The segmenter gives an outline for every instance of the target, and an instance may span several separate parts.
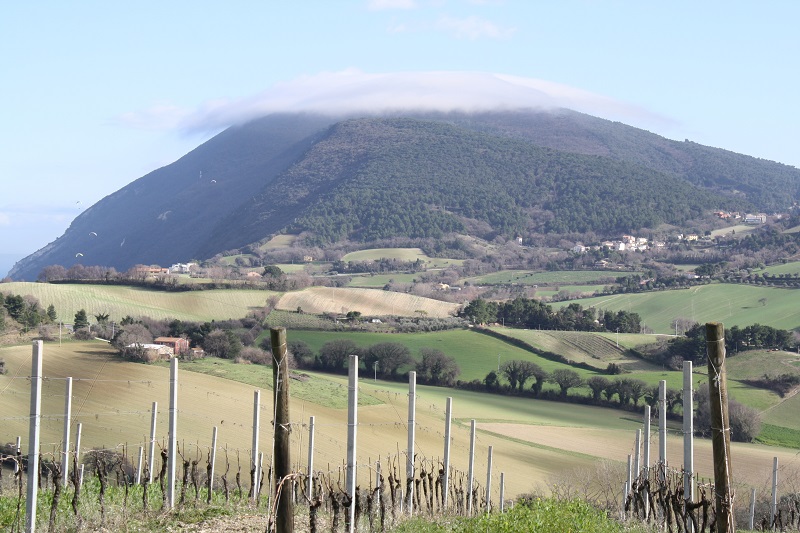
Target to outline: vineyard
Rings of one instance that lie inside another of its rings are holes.
[[[418,418],[412,425],[407,414],[409,395],[402,385],[383,383],[375,388],[368,379],[360,382],[357,459],[354,463],[358,487],[356,499],[347,495],[345,449],[347,424],[331,405],[349,389],[341,380],[327,391],[328,399],[309,402],[321,382],[304,383],[299,376],[291,379],[294,415],[290,424],[291,473],[280,490],[291,497],[298,530],[341,530],[352,522],[361,531],[387,531],[410,516],[475,515],[507,506],[509,501],[529,492],[556,493],[564,488],[565,473],[574,472],[572,496],[580,495],[620,517],[624,508],[622,474],[613,468],[604,479],[588,475],[607,459],[617,464],[635,449],[630,446],[631,430],[642,425],[623,415],[616,422],[606,417],[604,410],[532,401],[514,404],[520,420],[517,424],[497,421],[515,411],[497,411],[498,406],[512,399],[484,395],[458,396],[451,409],[448,390],[416,392]],[[252,389],[220,387],[224,380],[187,371],[179,386],[173,501],[169,503],[169,435],[165,433],[169,382],[160,367],[97,360],[86,355],[88,344],[78,344],[81,348],[68,358],[46,364],[42,385],[42,431],[38,459],[40,483],[37,524],[44,529],[54,508],[55,529],[77,529],[79,524],[104,524],[111,529],[142,524],[140,531],[167,528],[166,520],[202,521],[239,512],[257,516],[255,530],[264,530],[275,517],[275,485],[270,482],[273,469],[271,407],[251,400]],[[30,390],[29,364],[5,354],[10,375],[0,377],[0,394],[9,411],[3,420],[4,439],[27,434],[28,417],[22,416]],[[773,454],[786,464],[781,473],[783,487],[797,468],[797,459],[791,451],[750,446],[736,447],[736,473],[742,477],[740,495],[768,480],[768,470]],[[19,530],[24,524],[26,482],[6,469],[0,481],[0,528]],[[696,472],[709,476],[709,442],[698,440]],[[672,427],[666,464],[679,464],[680,434]],[[405,442],[409,427],[416,427],[413,474],[407,472],[409,454]],[[232,377],[233,368],[257,370],[246,365],[217,365],[210,359],[202,363]],[[8,466],[24,461],[13,446],[0,450]],[[64,449],[68,450],[69,477],[58,486]],[[77,370],[73,392],[65,395],[65,373]],[[70,443],[65,446],[61,430],[66,419],[71,420]],[[781,521],[788,525],[792,503],[785,498]],[[605,500],[592,499],[598,486],[607,487]],[[63,403],[67,395],[76,401],[69,417]],[[82,438],[77,441],[76,421],[82,425]],[[257,414],[265,422],[259,428],[252,418]],[[79,490],[80,476],[82,463],[85,488]],[[554,479],[537,487],[533,479]],[[541,418],[538,427],[522,423]],[[451,443],[450,455],[442,449],[445,442]],[[443,424],[454,411],[462,414]],[[591,419],[598,428],[584,429]],[[470,416],[479,428],[473,434]],[[253,445],[254,434],[259,434],[260,444]],[[630,506],[629,518],[639,512]],[[148,436],[152,423],[158,430]],[[111,396],[123,402],[108,403]]]

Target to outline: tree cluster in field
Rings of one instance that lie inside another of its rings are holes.
[[[744,327],[734,326],[725,330],[725,337],[726,351],[729,357],[733,357],[740,351],[771,349],[792,350],[796,348],[798,344],[791,331],[777,329],[769,326],[757,324]],[[704,325],[691,322],[684,335],[670,340],[663,349],[658,350],[653,356],[658,362],[671,368],[678,369],[684,360],[691,361],[697,365],[707,364],[706,334]]]
[[[544,399],[549,399],[625,409],[640,410],[639,400],[654,409],[658,408],[659,387],[649,385],[642,380],[625,377],[611,379],[597,375],[584,379],[574,370],[561,368],[548,373],[532,361],[512,360],[502,364],[498,372],[492,371],[484,378],[483,383],[460,384],[463,388]],[[732,440],[748,443],[759,434],[761,424],[761,417],[758,411],[729,399]],[[701,387],[695,397],[697,408],[695,412],[695,431],[702,436],[710,433],[710,419],[707,387]],[[676,407],[682,404],[682,391],[666,388],[665,395],[667,417],[674,416]],[[569,395],[569,390],[587,387],[591,393],[589,397],[583,394]],[[558,391],[543,390],[545,382],[558,386]],[[525,388],[530,381],[530,388]]]
[[[641,320],[639,314],[621,310],[615,313],[610,311],[598,311],[593,308],[584,308],[576,302],[555,310],[549,305],[534,299],[518,297],[512,300],[503,302],[488,301],[481,298],[473,300],[460,312],[460,316],[464,317],[476,324],[501,323],[506,326],[521,327],[529,329],[544,329],[574,331],[609,331],[631,333],[641,333]]]
[[[409,370],[416,370],[418,383],[441,386],[454,386],[461,371],[454,358],[446,355],[440,350],[427,347],[421,347],[415,359],[408,347],[400,343],[384,342],[365,347],[358,346],[354,341],[347,339],[337,339],[325,343],[316,354],[303,341],[289,341],[288,348],[293,355],[298,368],[305,368],[340,374],[347,374],[349,355],[359,355],[359,363],[366,375],[378,377],[382,379],[398,381],[404,379]]]
[[[51,304],[44,308],[37,298],[29,295],[23,295],[5,294],[0,291],[0,332],[18,325],[23,332],[27,332],[39,327],[40,333],[48,333],[46,326],[56,324],[58,319],[55,307]]]

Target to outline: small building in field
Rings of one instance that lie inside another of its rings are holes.
[[[137,351],[141,350],[146,355],[148,360],[169,359],[173,357],[174,353],[173,349],[169,346],[161,344],[149,343],[134,343],[126,346],[126,348]]]
[[[190,347],[188,339],[177,337],[159,337],[154,340],[154,344],[170,347],[175,355],[181,355],[188,354]]]

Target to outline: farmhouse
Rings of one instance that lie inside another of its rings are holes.
[[[165,345],[152,343],[134,343],[126,346],[127,349],[142,350],[148,357],[148,359],[169,359],[175,354],[171,347]]]
[[[170,347],[175,355],[183,355],[189,353],[189,341],[186,339],[178,337],[159,337],[154,340],[155,345]]]

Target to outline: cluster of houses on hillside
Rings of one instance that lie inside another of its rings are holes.
[[[718,218],[725,220],[740,220],[747,224],[757,225],[767,223],[767,215],[763,213],[755,214],[743,214],[737,212],[718,211],[714,213]]]
[[[572,247],[571,251],[577,254],[581,254],[591,250],[595,250],[606,249],[620,251],[644,251],[651,247],[661,248],[665,246],[665,242],[657,241],[650,243],[647,238],[628,235],[623,235],[620,240],[609,240],[601,242],[599,245],[589,246],[585,246],[579,243]]]

